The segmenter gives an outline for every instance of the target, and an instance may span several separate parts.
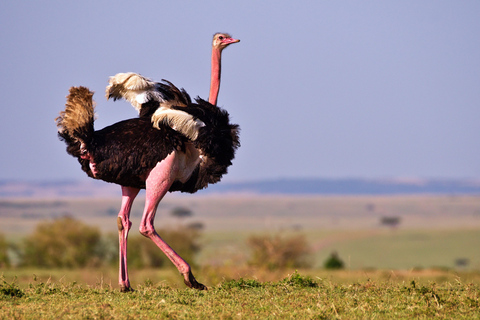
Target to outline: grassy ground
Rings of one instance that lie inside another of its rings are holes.
[[[38,278],[32,279],[28,285],[22,286],[5,278],[0,285],[0,319],[7,319],[272,319],[425,319],[434,317],[442,319],[480,319],[479,286],[477,274],[475,282],[464,282],[462,275],[455,275],[455,279],[447,279],[452,275],[445,274],[445,281],[435,282],[410,275],[405,278],[386,277],[380,273],[375,273],[373,278],[353,280],[357,275],[342,273],[349,280],[338,281],[324,273],[325,277],[312,277],[294,272],[280,280],[264,282],[256,279],[240,278],[233,280],[223,280],[206,291],[199,291],[146,280],[132,293],[122,293],[106,284],[87,285],[61,280],[56,281],[50,280],[44,281]]]
[[[297,270],[303,275],[316,279],[328,280],[340,284],[345,284],[368,281],[392,281],[400,283],[406,283],[413,280],[421,284],[426,284],[433,282],[440,284],[460,282],[480,285],[480,271],[461,271],[440,269],[382,270],[341,270],[331,271],[323,269],[301,269]],[[77,283],[92,287],[110,288],[112,290],[118,289],[118,269],[114,268],[79,269],[46,269],[24,268],[11,268],[0,271],[0,277],[10,283],[15,282],[18,287],[22,289],[29,287],[33,283]],[[278,281],[297,271],[292,269],[278,270],[268,270],[260,268],[243,266],[225,266],[221,267],[204,267],[193,268],[194,276],[201,282],[210,287],[215,287],[223,282],[242,278],[247,279],[254,279],[261,282],[273,282]],[[158,286],[167,286],[180,289],[184,289],[183,279],[173,265],[165,268],[155,269],[140,269],[130,268],[129,273],[132,285],[134,288],[148,282]]]

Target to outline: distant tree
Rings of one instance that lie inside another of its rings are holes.
[[[371,203],[368,203],[366,206],[366,210],[370,212],[374,212],[375,210],[375,204]]]
[[[25,265],[43,267],[84,267],[88,265],[95,265],[99,264],[103,255],[101,243],[101,236],[100,232],[97,228],[89,226],[71,217],[63,217],[55,220],[38,224],[34,232],[25,239],[23,247],[22,264]]]
[[[392,229],[397,227],[400,223],[401,222],[401,218],[399,217],[393,217],[383,216],[385,217],[381,217],[380,223],[382,224],[380,225],[391,227]]]
[[[201,222],[193,222],[189,224],[186,227],[189,229],[191,229],[199,231],[205,228],[204,224]]]
[[[111,216],[116,216],[118,213],[118,209],[114,208],[115,207],[111,207],[106,210],[106,215]]]
[[[189,217],[193,215],[193,213],[190,209],[183,207],[175,207],[171,212],[172,216],[179,218],[184,218]]]
[[[468,258],[458,258],[456,259],[455,260],[455,266],[460,268],[464,268],[468,266],[469,262],[470,262]]]
[[[325,269],[343,269],[344,267],[344,263],[339,257],[337,252],[332,252],[328,259],[325,261],[324,265]]]
[[[2,234],[0,234],[0,268],[10,267],[10,261],[8,255],[8,250],[9,246],[5,239],[4,235]]]

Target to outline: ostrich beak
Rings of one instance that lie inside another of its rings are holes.
[[[229,44],[240,42],[240,41],[241,40],[232,38],[228,38],[224,40],[224,43]]]

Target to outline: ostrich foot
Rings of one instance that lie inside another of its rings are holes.
[[[184,282],[189,288],[193,288],[199,290],[208,290],[208,288],[204,285],[196,281],[196,280],[191,271],[190,271],[182,275],[184,275]]]
[[[135,290],[130,287],[131,286],[122,285],[124,284],[120,285],[120,292],[132,292]]]

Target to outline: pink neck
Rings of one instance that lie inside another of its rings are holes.
[[[211,71],[211,78],[209,98],[209,102],[214,105],[216,105],[220,86],[221,68],[221,50],[217,48],[212,48]]]

